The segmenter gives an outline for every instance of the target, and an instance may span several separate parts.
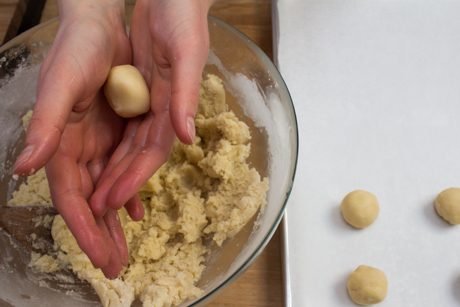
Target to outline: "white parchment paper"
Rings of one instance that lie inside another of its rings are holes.
[[[289,260],[292,306],[357,306],[349,299],[346,284],[349,273],[361,264],[377,267],[386,273],[389,283],[387,299],[377,306],[415,306],[460,306],[460,225],[452,226],[438,216],[434,208],[434,200],[438,193],[449,187],[460,187],[460,1],[427,0],[278,0],[275,5],[279,18],[278,64],[293,98],[299,122],[300,145],[299,160],[294,190],[288,205]],[[340,202],[346,194],[358,188],[374,193],[380,201],[380,214],[375,223],[366,229],[357,230],[345,223],[340,213]]]

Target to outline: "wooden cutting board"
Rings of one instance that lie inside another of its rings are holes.
[[[14,38],[18,30],[22,20],[22,18],[26,10],[27,6],[29,0],[0,0],[0,45],[1,45]]]
[[[208,306],[215,307],[246,307],[257,307],[283,306],[283,298],[280,241],[280,233],[277,231],[259,258],[246,273]],[[272,59],[272,39],[271,0],[216,0],[209,13],[226,22],[240,30],[255,42]],[[24,3],[29,0],[0,0],[0,43],[4,41],[5,36],[9,39],[13,38],[10,33],[18,28],[25,10]],[[58,12],[55,0],[47,0],[40,22],[44,22],[57,16]]]

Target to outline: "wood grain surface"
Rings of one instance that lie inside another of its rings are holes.
[[[23,246],[29,249],[29,250],[43,254],[54,254],[54,242],[51,234],[51,230],[41,225],[36,225],[37,221],[36,218],[44,218],[47,216],[54,216],[58,213],[54,207],[43,206],[19,207],[0,206],[0,227],[14,238]],[[34,244],[34,239],[30,238],[32,233],[36,234],[36,238],[39,238],[41,244]]]
[[[214,307],[276,307],[283,306],[282,278],[281,265],[280,233],[278,229],[268,245],[255,262],[242,277],[235,282],[224,292],[207,306]],[[210,10],[210,14],[226,22],[235,27],[252,39],[268,56],[272,59],[272,39],[271,6],[271,0],[216,0]],[[47,0],[40,23],[58,16],[56,0]],[[26,0],[0,0],[0,22],[7,22],[8,14],[3,14],[8,2],[12,3]],[[2,38],[1,27],[0,29],[0,43]]]
[[[0,45],[2,45],[8,41],[15,37],[20,25],[28,4],[30,0],[0,0]]]

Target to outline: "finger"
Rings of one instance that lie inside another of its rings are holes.
[[[26,175],[30,174],[32,170],[37,170],[43,167],[51,158],[58,148],[62,133],[70,115],[72,108],[81,97],[85,89],[80,69],[69,55],[68,48],[65,43],[54,46],[46,58],[40,70],[37,85],[37,101],[34,108],[34,112],[29,124],[26,135],[25,148],[17,160],[13,168],[14,173],[20,175]]]
[[[117,211],[109,209],[103,218],[107,229],[110,235],[110,237],[113,241],[117,249],[119,257],[123,266],[127,266],[129,261],[128,247],[127,246],[126,240],[119,216]]]
[[[82,193],[82,186],[79,169],[75,162],[68,156],[61,153],[57,153],[46,167],[46,172],[50,187],[53,205],[62,216],[83,252],[87,254],[92,263],[95,268],[100,268],[106,266],[109,261],[109,250],[90,209]]]
[[[103,159],[95,159],[90,161],[86,164],[86,168],[91,179],[92,185],[95,188],[105,168],[104,162]]]
[[[144,127],[147,126],[144,122],[145,118],[144,116],[139,116],[129,120],[124,131],[122,140],[112,155],[103,172],[98,182],[97,188],[103,182],[104,182],[113,170],[118,164],[128,153],[131,149],[136,137],[136,134],[140,126],[144,123]],[[141,143],[145,142],[145,140],[135,140]],[[153,120],[153,116],[152,118],[149,120]]]
[[[91,208],[95,216],[98,217],[103,216],[109,207],[118,210],[125,204],[121,204],[118,208],[113,206],[107,202],[107,196],[113,184],[118,178],[129,166],[135,157],[142,149],[145,144],[150,126],[154,119],[153,113],[149,112],[139,124],[138,127],[136,122],[132,126],[128,126],[127,132],[123,140],[111,158],[99,181],[98,185],[89,202]],[[132,134],[136,128],[134,138]]]
[[[167,161],[171,152],[174,142],[176,136],[172,127],[169,113],[170,87],[170,82],[164,77],[156,67],[153,72],[153,77],[151,90],[152,110],[155,116],[148,130],[148,134],[143,131],[138,131],[137,134],[142,133],[147,136],[145,145],[139,153],[130,161],[129,165],[125,164],[115,172],[117,180],[110,185],[110,190],[107,194],[107,204],[114,209],[120,208],[134,195],[139,191],[142,186],[154,173],[163,164]]]
[[[143,149],[130,164],[128,168],[121,173],[115,183],[113,184],[107,197],[107,203],[113,208],[117,208],[123,205],[134,195],[139,191],[142,186],[169,158],[175,138],[175,134],[171,126],[169,114],[166,110],[164,113],[157,116],[156,117],[150,129],[147,142]]]
[[[206,36],[202,39],[205,42],[192,42],[190,48],[178,50],[171,65],[171,90],[170,113],[172,125],[179,140],[186,144],[193,144],[195,139],[195,130],[194,121],[199,99],[199,92],[203,68],[204,68],[208,54],[209,42],[207,35],[207,26],[206,29]]]
[[[145,213],[143,205],[141,200],[137,193],[132,198],[128,200],[128,201],[124,206],[128,213],[131,218],[135,221],[139,221],[143,218]]]
[[[151,112],[149,112],[137,131],[131,147],[126,155],[122,158],[105,179],[97,188],[90,201],[91,207],[96,214],[101,214],[102,210],[108,206],[114,210],[118,210],[130,200],[161,165],[165,163],[170,155],[175,138],[175,134],[172,128],[169,112],[170,84],[167,78],[163,78],[157,69],[153,73],[153,78],[151,90],[153,118]]]
[[[81,164],[80,163],[76,166],[78,166],[80,174],[81,182],[81,187],[82,195],[87,202],[93,192],[93,184],[91,176],[86,166],[87,165]]]
[[[104,238],[105,242],[106,242],[109,253],[109,259],[106,265],[101,268],[102,271],[107,278],[112,279],[117,278],[120,274],[123,268],[117,247],[111,237],[103,218],[97,218],[96,221],[101,233]]]
[[[57,150],[63,131],[71,110],[72,101],[66,101],[67,97],[60,97],[58,93],[56,98],[52,100],[42,95],[38,99],[31,119],[27,130],[26,139],[23,151],[17,159],[13,167],[13,173],[22,176],[26,176],[43,167],[51,158]]]
[[[136,194],[125,204],[125,208],[130,216],[134,221],[139,221],[143,219],[144,213],[144,208],[139,196]],[[97,161],[99,162],[94,161],[90,162],[87,167],[89,173],[93,179],[93,186],[95,186],[100,177],[100,175],[103,171],[104,167],[102,160]],[[104,212],[107,210],[103,210]]]

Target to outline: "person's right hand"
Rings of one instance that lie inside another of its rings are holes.
[[[133,64],[142,74],[150,90],[151,96],[151,110],[138,129],[132,125],[112,157],[99,182],[97,189],[90,200],[91,207],[96,216],[102,215],[109,209],[118,210],[132,197],[169,157],[176,137],[185,144],[193,144],[195,140],[195,131],[194,120],[199,101],[199,94],[202,72],[207,59],[209,48],[209,38],[207,16],[212,0],[187,1],[179,0],[137,0],[131,22],[130,37],[133,53]]]
[[[62,216],[81,248],[88,256],[96,268],[101,268],[107,277],[116,278],[129,260],[125,239],[116,210],[108,210],[103,216],[95,218],[88,204],[107,162],[120,142],[124,132],[126,120],[116,115],[108,105],[100,89],[103,85],[112,66],[132,63],[131,45],[127,36],[124,21],[124,1],[118,0],[93,1],[89,0],[63,0],[58,2],[60,18],[60,25],[55,41],[40,70],[37,86],[37,100],[27,133],[25,148],[16,162],[13,172],[24,177],[45,166],[49,182],[53,204]],[[139,198],[135,195],[125,206],[132,218],[137,221],[143,217],[143,208]],[[138,121],[134,119],[129,124],[135,127]]]

